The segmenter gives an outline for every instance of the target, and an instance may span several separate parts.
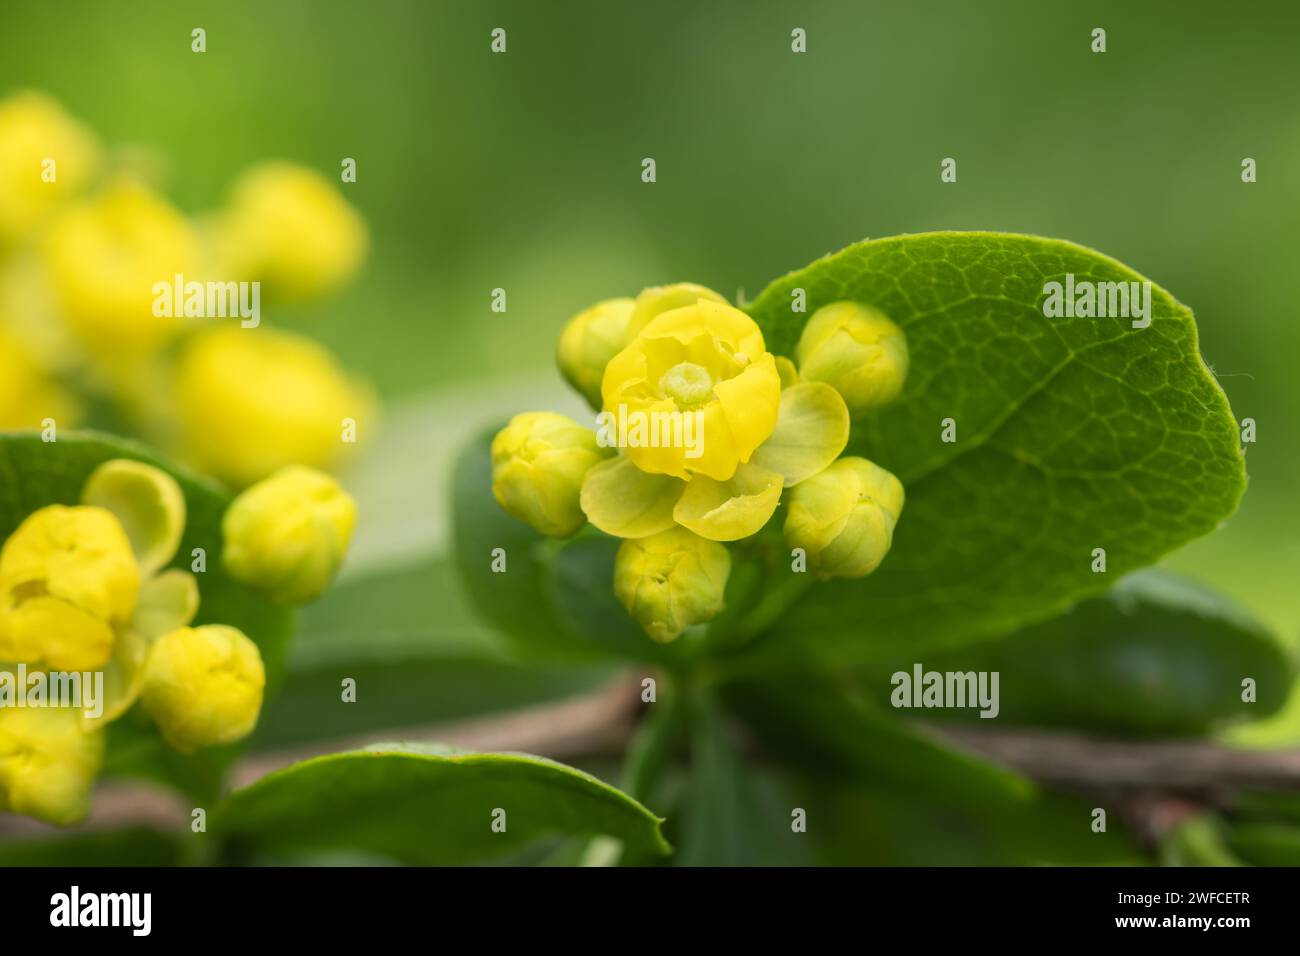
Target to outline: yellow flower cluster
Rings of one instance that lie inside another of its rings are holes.
[[[587,524],[624,541],[615,560],[614,590],[621,602],[654,640],[669,641],[722,609],[731,558],[724,543],[750,538],[766,527],[790,489],[784,532],[789,547],[804,551],[810,571],[822,577],[858,577],[875,571],[889,549],[903,502],[902,486],[889,472],[862,458],[842,458],[853,419],[898,397],[907,374],[908,356],[904,333],[880,311],[852,302],[829,303],[809,317],[792,359],[768,352],[761,330],[748,315],[709,289],[687,283],[647,289],[634,299],[608,299],[573,317],[561,336],[556,355],[562,374],[599,412],[596,432],[554,412],[518,414],[496,437],[492,446],[493,494],[505,510],[548,536],[569,537]]]
[[[0,669],[6,673],[81,674],[83,688],[99,687],[94,704],[83,694],[81,706],[14,706],[10,699],[0,706],[0,807],[57,823],[75,822],[88,812],[92,785],[102,762],[104,728],[138,701],[171,747],[184,753],[240,740],[253,730],[261,707],[265,675],[259,648],[237,628],[219,624],[191,625],[199,607],[199,589],[192,573],[171,567],[186,526],[186,501],[175,480],[157,467],[119,458],[99,465],[86,481],[78,505],[47,505],[28,516],[0,547]],[[329,476],[294,467],[248,489],[228,508],[223,529],[223,562],[230,575],[284,602],[299,603],[326,589],[346,551],[355,513],[354,503]]]
[[[285,162],[264,162],[238,177],[222,207],[207,216],[189,217],[158,193],[131,154],[103,149],[92,133],[44,93],[22,92],[0,102],[0,429],[78,425],[84,408],[107,396],[144,435],[234,487],[244,487],[292,463],[331,470],[342,463],[358,438],[368,432],[374,404],[371,392],[347,375],[328,351],[304,335],[262,326],[261,307],[316,300],[339,290],[357,274],[370,245],[365,224],[332,183],[317,172]]]

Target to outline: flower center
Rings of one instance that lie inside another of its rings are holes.
[[[680,406],[693,406],[705,403],[712,396],[713,380],[705,367],[689,362],[681,362],[664,373],[659,382],[660,389],[666,396],[671,398]]]

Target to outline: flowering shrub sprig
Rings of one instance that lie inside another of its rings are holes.
[[[632,617],[657,641],[672,641],[690,626],[708,621],[721,610],[732,559],[724,543],[750,539],[768,524],[791,489],[784,529],[788,545],[806,555],[809,570],[821,577],[859,577],[873,572],[888,552],[903,502],[902,485],[884,469],[862,458],[839,458],[848,442],[852,418],[898,397],[907,373],[907,347],[901,330],[879,311],[855,302],[831,303],[811,316],[792,358],[769,353],[756,322],[709,289],[687,283],[644,290],[636,299],[608,299],[573,317],[562,334],[556,357],[563,375],[600,413],[595,431],[551,411],[519,414],[497,435],[492,447],[493,494],[506,511],[550,537],[568,537],[587,525],[624,540],[614,561],[614,592]]]

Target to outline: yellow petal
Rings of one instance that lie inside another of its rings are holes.
[[[128,537],[142,576],[152,575],[168,564],[176,553],[186,521],[185,499],[175,479],[159,469],[137,461],[116,459],[105,462],[95,469],[83,488],[82,499],[85,505],[103,508],[116,516]]]
[[[715,541],[731,541],[750,536],[762,528],[776,510],[782,492],[782,475],[751,464],[740,465],[731,479],[719,481],[700,475],[691,480],[674,510],[674,516],[678,523],[704,538]]]
[[[625,341],[631,341],[642,331],[651,320],[664,312],[694,304],[702,299],[716,302],[725,303],[725,298],[708,288],[692,283],[679,283],[668,286],[646,288],[637,297],[626,327]]]
[[[841,395],[831,386],[818,382],[809,382],[792,386],[782,392],[777,424],[772,434],[758,449],[751,460],[754,464],[783,475],[785,487],[789,487],[823,470],[839,457],[847,444],[850,428],[849,411]]]
[[[145,582],[141,587],[131,627],[148,639],[153,639],[189,624],[197,612],[199,605],[199,590],[195,577],[188,572],[177,569],[171,569]]]
[[[602,532],[622,538],[643,538],[670,529],[674,524],[673,509],[687,485],[682,481],[667,475],[647,473],[637,468],[630,458],[621,455],[592,467],[585,475],[582,486],[580,504],[589,521]]]
[[[83,714],[83,726],[88,731],[95,730],[118,718],[130,708],[140,696],[143,685],[144,671],[150,645],[148,639],[133,628],[127,628],[116,635],[111,659],[103,668],[103,704],[101,712],[97,717]]]

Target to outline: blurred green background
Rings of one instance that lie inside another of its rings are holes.
[[[434,554],[444,547],[445,465],[464,435],[512,410],[566,402],[550,363],[555,338],[568,316],[601,297],[633,294],[645,285],[688,279],[752,299],[770,279],[861,238],[937,229],[995,229],[1069,238],[1116,257],[1166,287],[1197,312],[1206,361],[1217,371],[1238,416],[1257,419],[1259,440],[1247,453],[1252,485],[1240,512],[1223,530],[1172,558],[1172,564],[1220,587],[1293,637],[1300,618],[1300,504],[1297,500],[1300,327],[1291,313],[1300,291],[1293,239],[1300,234],[1300,62],[1293,50],[1300,9],[1289,4],[946,2],[829,3],[394,2],[151,2],[6,3],[0,13],[0,94],[31,86],[53,94],[111,144],[135,143],[157,150],[167,193],[188,212],[214,207],[240,169],[265,158],[290,158],[336,177],[343,156],[358,160],[358,181],[343,188],[372,227],[373,253],[361,281],[328,304],[268,318],[306,328],[379,386],[388,423],[353,477],[366,516],[352,570]],[[958,159],[958,183],[939,182],[941,158]],[[489,52],[491,28],[508,30],[508,53]],[[1090,30],[1107,29],[1107,53],[1090,53]],[[191,28],[207,29],[207,53],[190,52]],[[1240,161],[1257,159],[1259,182],[1241,183]],[[790,52],[792,28],[807,30],[808,53]],[[656,158],[658,182],[640,182],[641,159]],[[507,289],[508,313],[489,310],[494,287]]]

